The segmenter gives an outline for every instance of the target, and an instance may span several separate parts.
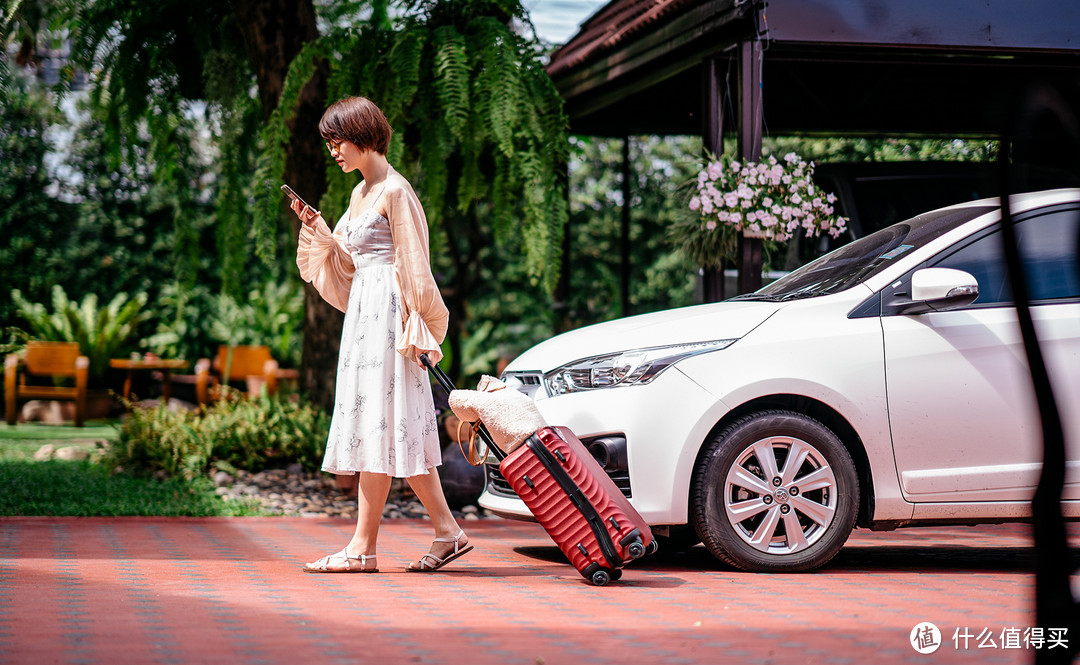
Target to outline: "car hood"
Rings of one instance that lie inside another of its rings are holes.
[[[786,305],[781,303],[728,301],[682,308],[624,318],[585,327],[561,334],[538,344],[516,358],[505,370],[514,372],[546,372],[581,358],[633,349],[717,340],[741,338]]]

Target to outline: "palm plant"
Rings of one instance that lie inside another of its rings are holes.
[[[99,307],[97,294],[88,294],[78,303],[70,300],[62,286],[54,285],[52,291],[52,312],[42,304],[29,302],[17,288],[11,292],[20,316],[29,324],[31,335],[39,340],[77,342],[83,355],[89,358],[89,381],[91,385],[102,385],[110,359],[130,352],[137,337],[137,327],[151,315],[144,309],[148,296],[141,292],[132,297],[125,293],[117,293],[105,307]]]

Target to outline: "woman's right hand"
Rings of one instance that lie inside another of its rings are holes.
[[[309,227],[313,227],[319,218],[321,213],[300,201],[295,199],[290,202],[290,207],[304,225]]]

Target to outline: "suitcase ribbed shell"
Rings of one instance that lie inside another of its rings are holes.
[[[500,463],[500,471],[577,570],[588,577],[587,571],[597,566],[610,571],[616,570],[635,557],[627,549],[636,541],[639,548],[648,547],[653,540],[648,527],[583,445],[567,428],[541,428],[532,438],[549,450],[587,501],[595,508],[613,544],[616,560],[608,561],[591,526],[581,511],[528,445],[521,446]],[[635,528],[640,534],[640,539],[632,538]]]

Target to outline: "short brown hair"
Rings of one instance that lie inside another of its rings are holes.
[[[320,133],[324,139],[348,140],[362,150],[369,149],[382,155],[386,154],[392,132],[390,125],[381,109],[369,99],[357,96],[345,98],[334,103],[324,113],[319,124]]]

